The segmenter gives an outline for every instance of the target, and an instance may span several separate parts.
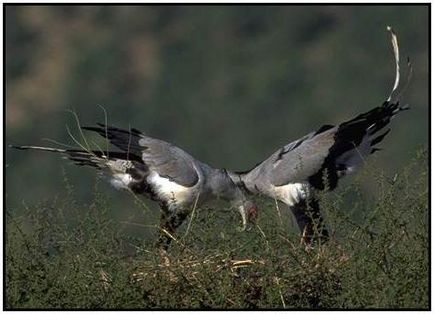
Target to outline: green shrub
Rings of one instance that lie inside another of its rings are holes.
[[[422,151],[407,168],[391,179],[379,171],[368,167],[347,186],[321,196],[321,204],[332,235],[330,242],[310,248],[302,245],[288,213],[277,209],[274,202],[263,202],[257,225],[248,232],[238,232],[239,218],[233,210],[206,208],[198,209],[193,216],[177,233],[177,238],[167,254],[160,253],[154,246],[157,229],[152,238],[132,236],[124,226],[110,218],[108,201],[96,191],[94,203],[83,206],[73,201],[70,194],[63,199],[28,207],[21,217],[7,210],[6,229],[6,309],[96,309],[211,308],[215,309],[238,308],[309,308],[429,308],[428,168],[426,151]],[[364,197],[360,187],[362,178],[367,178],[376,191],[373,197]]]

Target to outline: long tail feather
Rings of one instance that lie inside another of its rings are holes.
[[[76,165],[83,166],[89,166],[97,169],[99,173],[104,174],[116,188],[129,189],[136,193],[140,193],[148,191],[149,188],[144,183],[143,178],[148,174],[148,169],[141,158],[134,154],[130,154],[123,152],[116,152],[112,151],[108,152],[95,151],[63,149],[49,147],[33,146],[24,146],[8,145],[12,148],[22,150],[35,150],[59,153],[66,156],[62,157],[73,161]]]
[[[95,151],[91,151],[68,149],[62,149],[49,147],[33,146],[22,146],[10,145],[8,146],[15,149],[24,150],[35,150],[53,152],[62,154],[67,155],[67,158],[73,161],[78,165],[83,165],[90,166],[102,169],[104,168],[109,160],[117,160],[134,161],[139,163],[143,163],[142,159],[138,156],[134,154],[127,154],[123,152],[117,152],[111,151],[107,154],[104,152],[93,150]]]
[[[11,148],[22,150],[38,150],[54,152],[62,153],[66,153],[67,151],[68,150],[48,147],[32,146],[23,146],[9,145],[10,149]]]

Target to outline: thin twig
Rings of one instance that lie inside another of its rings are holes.
[[[75,148],[74,146],[63,143],[60,142],[52,139],[46,138],[42,138],[43,141],[51,142],[51,143],[59,145],[64,147],[71,148]]]
[[[131,126],[129,123],[129,135],[128,144],[127,148],[128,146],[127,153],[127,160],[129,159],[130,147],[131,147],[132,137]]]
[[[277,199],[275,197],[274,199],[276,208],[279,219],[280,224],[282,227],[283,223],[283,222],[280,210]]]
[[[68,134],[75,143],[82,148],[82,149],[90,154],[93,154],[90,150],[82,145],[72,134],[67,124],[66,126],[65,124],[66,128]]]
[[[109,156],[108,157],[108,153],[107,156],[102,149],[96,142],[92,141],[92,144],[95,145],[100,152],[102,157],[106,157],[107,160]]]
[[[200,197],[200,190],[195,200],[192,211],[191,212],[191,216],[185,233],[183,237],[184,240],[188,234],[193,220],[197,205],[199,197]]]
[[[80,123],[79,118],[76,112],[72,110],[67,110],[67,112],[70,112],[74,117],[77,124],[77,127],[84,142],[87,147],[85,150],[89,152],[90,151],[90,147],[88,143],[87,142],[86,138],[83,133]]]
[[[281,301],[284,309],[286,309],[286,305],[283,297],[282,290],[280,284],[280,279],[276,276],[275,275],[275,280],[278,288]]]
[[[119,222],[123,224],[137,226],[147,228],[158,228],[157,225],[148,225],[137,223],[126,221],[121,221]]]
[[[108,131],[108,116],[106,110],[103,106],[98,104],[98,106],[102,109],[104,113],[105,133],[106,137],[107,153],[107,158],[109,158],[109,148]]]

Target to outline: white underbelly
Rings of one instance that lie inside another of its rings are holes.
[[[304,184],[296,183],[291,183],[283,186],[275,187],[273,189],[274,198],[278,200],[283,202],[288,205],[291,206],[307,198],[308,196],[308,190]]]
[[[124,173],[117,173],[112,175],[110,179],[110,183],[117,189],[128,189],[129,185],[129,184],[133,182],[131,175]]]
[[[147,179],[148,183],[152,186],[153,191],[157,194],[160,199],[166,201],[169,205],[178,205],[183,206],[194,202],[197,195],[196,191],[198,190],[196,186],[192,187],[185,187],[170,180],[168,178],[160,177],[157,172],[152,171]]]

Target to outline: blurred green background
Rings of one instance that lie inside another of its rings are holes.
[[[89,6],[57,6],[5,5],[6,25],[6,144],[54,146],[46,138],[75,145],[66,132],[66,124],[77,134],[73,117],[65,110],[72,109],[77,112],[83,126],[105,121],[100,105],[107,110],[109,124],[125,127],[136,127],[149,135],[177,144],[197,158],[214,166],[243,171],[265,158],[279,147],[325,124],[336,124],[381,104],[389,94],[394,80],[394,61],[386,25],[392,25],[398,35],[402,57],[410,56],[414,69],[413,79],[402,100],[413,108],[392,122],[393,131],[381,145],[384,149],[374,162],[390,174],[406,165],[418,147],[427,146],[428,136],[429,80],[429,9],[428,5],[349,5],[345,6],[315,5],[257,6],[253,5]],[[8,210],[18,211],[25,205],[63,197],[65,188],[63,171],[67,174],[79,201],[85,203],[92,199],[96,176],[93,169],[79,168],[51,153],[14,151],[6,148],[6,200]],[[129,216],[134,203],[128,193],[117,191],[105,183],[99,187],[107,192],[118,216]]]

